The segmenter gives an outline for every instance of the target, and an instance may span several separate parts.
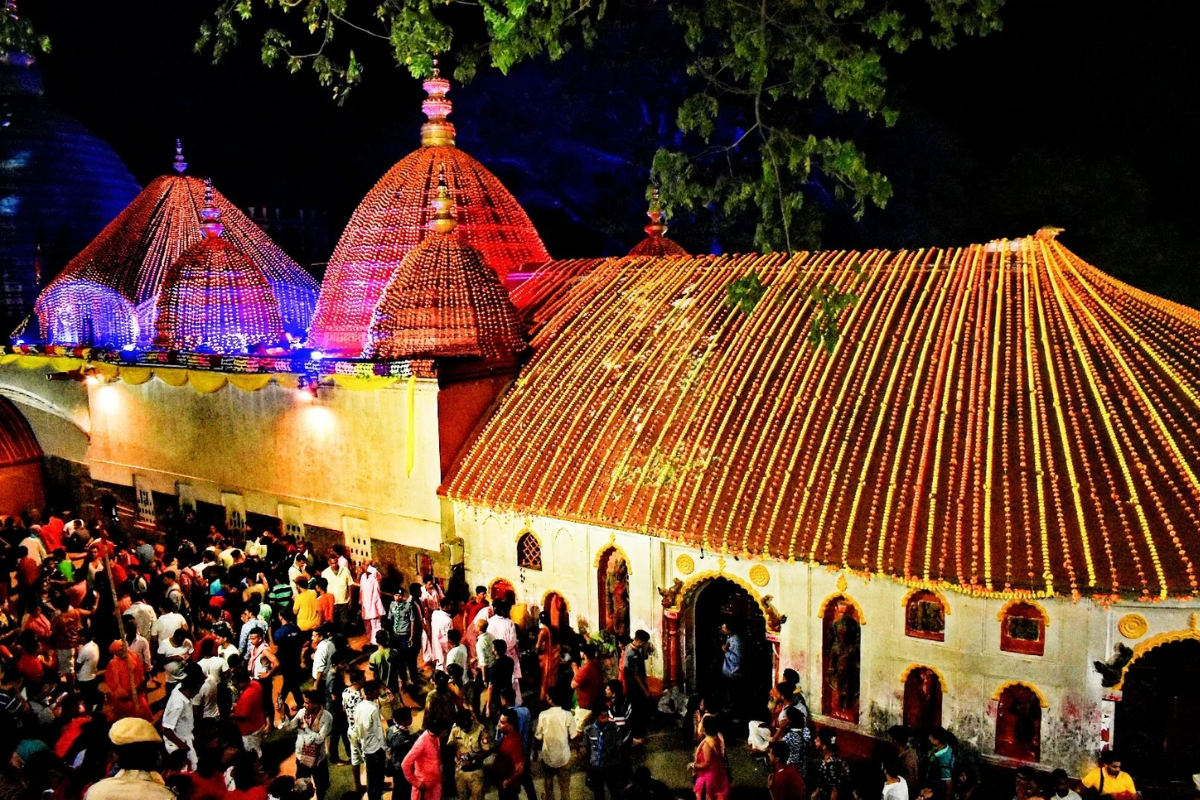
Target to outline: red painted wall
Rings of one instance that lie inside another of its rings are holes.
[[[0,515],[14,515],[29,508],[45,509],[45,501],[41,460],[0,468]]]

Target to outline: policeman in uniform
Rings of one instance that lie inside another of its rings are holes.
[[[175,800],[175,795],[165,785],[159,771],[162,748],[161,735],[149,721],[135,717],[129,717],[118,720],[111,728],[109,736],[120,770],[112,777],[97,782],[86,793],[84,800]]]

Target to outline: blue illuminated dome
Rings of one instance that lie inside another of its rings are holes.
[[[44,97],[40,75],[32,58],[21,54],[0,55],[0,325],[0,334],[4,339],[31,310],[40,288],[62,267],[137,195],[139,187],[114,150],[74,119],[56,110]]]

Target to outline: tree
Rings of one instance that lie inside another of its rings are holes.
[[[886,177],[872,170],[851,136],[818,130],[817,115],[854,113],[893,124],[897,116],[886,102],[885,52],[901,53],[923,38],[936,47],[949,47],[960,34],[983,35],[1000,28],[1000,0],[677,0],[667,6],[671,29],[684,40],[691,58],[685,69],[694,88],[679,106],[676,121],[681,137],[655,155],[651,172],[668,213],[711,211],[729,217],[752,217],[755,247],[791,251],[814,243],[820,214],[808,198],[826,196],[851,205],[860,217],[869,204],[884,206],[893,191]],[[635,19],[655,12],[648,0],[631,0],[610,10],[605,0],[381,0],[218,0],[213,17],[203,25],[196,47],[218,59],[239,41],[239,33],[261,10],[271,21],[291,24],[290,33],[274,26],[262,32],[262,61],[298,72],[308,66],[340,102],[365,73],[352,44],[372,44],[389,49],[392,59],[418,77],[431,73],[434,54],[453,52],[456,79],[467,82],[484,63],[506,73],[516,63],[544,54],[557,61],[576,43],[594,44],[606,15]],[[292,38],[305,35],[313,45],[303,51]]]

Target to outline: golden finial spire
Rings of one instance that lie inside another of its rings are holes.
[[[205,206],[199,211],[200,221],[200,227],[206,238],[219,238],[223,232],[224,226],[220,220],[221,212],[219,208],[215,206],[213,198],[213,191],[211,179],[205,179]]]
[[[650,236],[665,236],[669,229],[665,222],[665,215],[662,209],[659,198],[659,187],[654,187],[652,193],[652,197],[647,215],[652,222],[644,228],[645,232]]]
[[[175,145],[175,155],[173,161],[173,168],[179,175],[183,175],[186,171],[188,165],[184,157],[182,147],[181,140],[177,138]]]
[[[433,75],[422,83],[428,97],[422,102],[422,110],[429,120],[421,128],[421,146],[455,146],[455,128],[447,119],[452,110],[452,103],[446,96],[451,87],[449,81],[440,75],[436,57],[433,61]]]
[[[439,169],[438,188],[436,196],[431,202],[434,212],[430,225],[431,229],[438,233],[446,234],[452,232],[458,224],[453,213],[454,202],[449,192],[445,177],[444,165],[440,165]]]

